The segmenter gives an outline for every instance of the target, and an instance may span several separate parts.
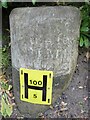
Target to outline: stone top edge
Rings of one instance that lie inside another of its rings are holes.
[[[42,6],[38,7],[24,7],[14,8],[11,12],[9,16],[9,17],[13,15],[14,13],[14,16],[16,12],[18,14],[21,10],[23,13],[23,10],[31,10],[34,9],[32,10],[39,9],[54,9],[59,8],[57,9],[61,8],[59,9],[63,8],[62,9],[68,8],[66,9],[72,9],[77,11],[78,13],[79,11],[80,10],[76,7],[72,6]]]

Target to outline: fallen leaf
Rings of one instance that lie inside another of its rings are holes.
[[[17,104],[13,103],[10,105],[14,106]]]
[[[60,111],[67,111],[68,110],[67,106],[66,108],[61,108]]]
[[[84,113],[84,110],[81,110],[81,113]]]
[[[5,79],[5,75],[1,75],[0,78],[1,79]]]
[[[84,97],[84,98],[85,102],[88,98],[88,96]]]
[[[12,99],[15,99],[15,97],[12,97]]]
[[[8,90],[9,92],[12,88],[12,85],[9,85]]]
[[[7,83],[10,81],[5,79],[4,78],[6,84]]]
[[[90,52],[87,52],[86,54],[87,62],[90,58]]]
[[[83,89],[83,86],[80,86],[77,88],[82,89]]]
[[[43,116],[43,113],[39,113],[38,116],[41,117]]]
[[[53,109],[53,106],[50,106],[50,109]]]
[[[0,81],[2,78],[2,74],[0,77]]]
[[[55,86],[58,86],[59,84],[60,83],[56,83]]]
[[[21,117],[17,116],[17,120],[23,120],[25,118],[23,116],[19,116]],[[17,114],[16,113],[16,115],[17,115]]]
[[[2,97],[1,100],[1,112],[2,116],[6,117],[10,117],[13,111],[13,106],[16,104],[11,101],[13,96],[12,92],[11,94],[9,90],[11,90],[12,86],[8,84],[9,80],[8,81],[4,75],[1,75],[0,78],[0,93]],[[11,98],[10,99],[10,97],[11,97]]]
[[[62,101],[61,104],[62,106],[66,106],[68,104]]]
[[[6,93],[7,93],[9,97],[13,97],[13,94],[11,93],[7,90],[6,89]]]

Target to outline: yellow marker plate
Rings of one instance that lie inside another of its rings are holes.
[[[22,68],[20,68],[20,98],[23,102],[24,101],[37,104],[42,104],[49,105],[51,104],[52,96],[52,90],[53,76],[53,72],[51,71],[34,70],[33,70]]]

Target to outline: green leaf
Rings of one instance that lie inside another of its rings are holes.
[[[84,43],[86,48],[88,48],[90,44],[90,42],[88,38],[86,37],[84,37]]]
[[[83,32],[82,34],[87,37],[90,38],[90,34],[89,33],[85,33]]]
[[[84,27],[88,27],[89,25],[89,20],[84,20],[82,23],[83,28]]]
[[[2,0],[1,3],[2,7],[7,8],[8,7],[7,4],[7,0]]]
[[[9,92],[12,88],[12,85],[9,85],[8,90]]]
[[[88,32],[89,31],[89,27],[84,26],[86,27],[82,26],[80,30],[82,31],[80,32]]]
[[[7,105],[6,103],[6,111],[8,116],[10,117],[12,113],[12,106],[11,105]]]
[[[6,109],[6,104],[3,96],[2,95],[1,104],[1,112],[2,116],[6,117],[7,116]]]
[[[12,113],[12,107],[9,103],[7,94],[5,92],[2,96],[1,105],[1,112],[4,117],[9,116],[10,117]]]
[[[35,5],[35,4],[37,0],[32,0],[33,5]]]
[[[90,16],[89,18],[90,6],[89,4],[86,4],[82,6],[81,9],[81,14],[82,20],[88,20],[89,22]]]
[[[84,43],[83,38],[81,35],[80,40],[80,47],[82,47]]]
[[[90,17],[88,16],[86,17],[84,17],[86,18],[82,20],[82,24],[85,23],[83,24],[88,23],[88,25],[90,21]]]
[[[6,51],[6,47],[3,47],[2,51],[5,52]]]
[[[6,90],[8,90],[9,85],[6,83],[5,84],[2,80],[1,85],[1,87]]]

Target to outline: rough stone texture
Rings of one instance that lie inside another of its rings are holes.
[[[30,116],[35,117],[39,112],[43,112],[50,106],[38,105],[32,104],[20,101],[19,96],[19,76],[18,72],[20,67],[28,68],[31,69],[46,70],[50,70],[54,72],[53,93],[53,98],[52,103],[54,103],[63,90],[67,87],[70,82],[71,79],[77,62],[78,50],[78,40],[79,36],[80,20],[80,13],[78,9],[74,7],[66,7],[60,6],[58,7],[49,7],[21,8],[17,8],[12,11],[10,15],[10,21],[11,39],[11,43],[12,65],[14,91],[15,96],[18,108],[22,113],[32,115]]]

